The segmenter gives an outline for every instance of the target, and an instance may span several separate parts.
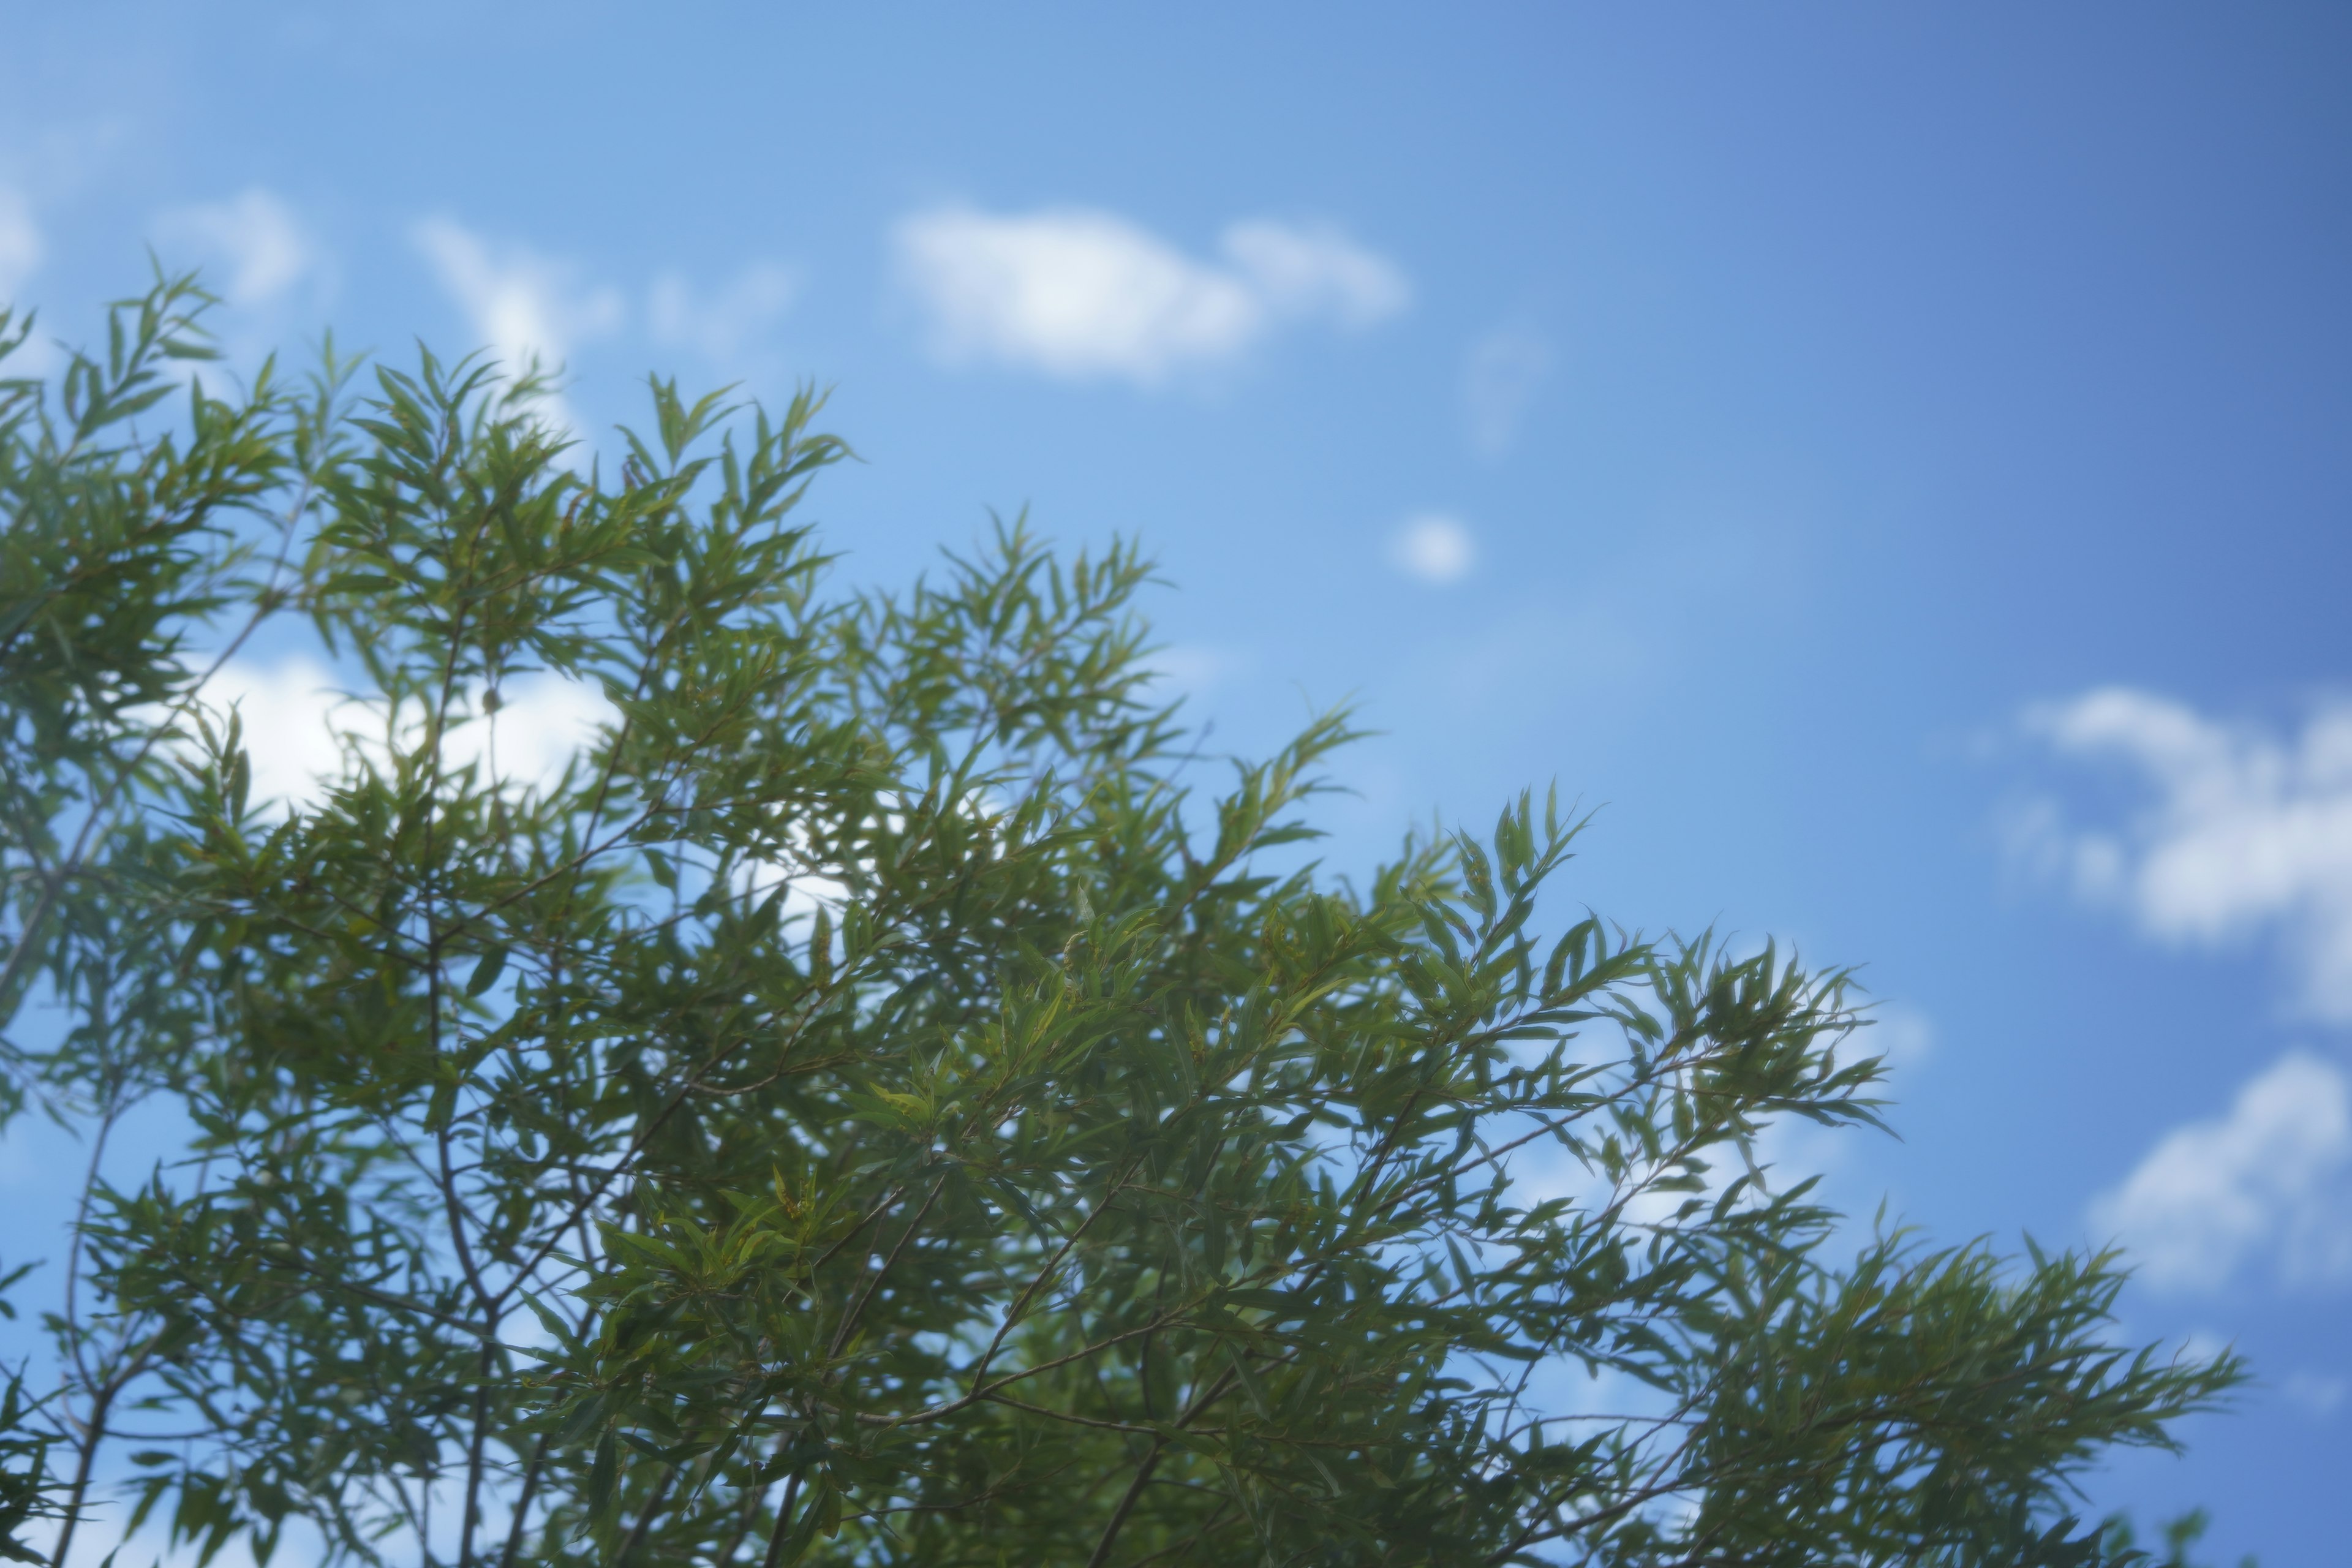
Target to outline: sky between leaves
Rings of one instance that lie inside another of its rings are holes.
[[[2200,1422],[2189,1461],[2135,1461],[2103,1482],[2098,1502],[2213,1504],[2220,1548],[2315,1562],[2352,1447],[2352,1365],[2336,1330],[2352,1292],[2352,733],[2347,620],[2352,135],[2352,22],[2328,7],[1733,12],[1192,8],[1167,22],[1087,10],[522,7],[7,6],[0,70],[0,289],[70,340],[159,258],[206,268],[233,363],[335,332],[398,363],[412,341],[564,366],[560,417],[594,455],[638,408],[648,369],[773,398],[814,377],[865,462],[827,477],[814,503],[851,580],[898,583],[1002,509],[1073,543],[1137,531],[1166,563],[1159,666],[1224,748],[1261,752],[1315,708],[1351,698],[1374,728],[1331,812],[1333,865],[1364,867],[1412,822],[1486,820],[1509,791],[1550,781],[1600,811],[1576,894],[1627,923],[1782,937],[1819,962],[1864,962],[1895,1057],[1900,1142],[1792,1142],[1865,1215],[1881,1200],[1937,1233],[2134,1247],[2133,1332],[2240,1342],[2266,1379],[2236,1418]],[[257,792],[296,796],[324,761],[331,671],[289,641],[226,671],[257,742]],[[601,701],[551,680],[507,694],[501,766],[556,766]],[[19,1135],[0,1176],[21,1199],[0,1253],[42,1249],[42,1165]]]

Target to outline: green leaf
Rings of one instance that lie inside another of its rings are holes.
[[[465,994],[469,998],[480,996],[496,984],[505,969],[509,954],[508,947],[502,944],[487,951],[476,963],[465,985]]]
[[[610,1520],[617,1506],[618,1445],[615,1434],[610,1428],[602,1434],[595,1447],[586,1489],[586,1500],[590,1516],[598,1521]]]

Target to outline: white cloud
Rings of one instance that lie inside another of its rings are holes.
[[[618,717],[601,690],[592,686],[543,671],[509,680],[501,689],[502,707],[486,721],[477,720],[458,733],[451,759],[460,766],[478,759],[493,777],[543,788],[551,786],[575,757],[594,742],[599,731]]]
[[[681,273],[668,272],[656,279],[650,291],[647,318],[653,338],[659,345],[689,347],[723,364],[736,360],[754,340],[772,327],[788,310],[797,291],[793,275],[782,267],[762,262],[746,268],[715,294],[701,296]]]
[[[1119,378],[1150,386],[1183,369],[1234,360],[1286,322],[1320,321],[1359,330],[1398,313],[1410,300],[1410,288],[1393,264],[1355,244],[1334,227],[1257,220],[1234,224],[1222,236],[1222,261],[1199,261],[1118,215],[1073,207],[1003,216],[951,205],[908,216],[893,237],[902,279],[930,313],[934,350],[950,363],[990,360],[1073,380]]]
[[[1173,689],[1171,695],[1200,698],[1227,679],[1248,670],[1252,662],[1246,656],[1231,649],[1205,644],[1176,644],[1157,648],[1148,659],[1156,681]]]
[[[2151,790],[2153,799],[2137,818],[2112,827],[2076,830],[2045,802],[2020,819],[2015,837],[2029,858],[2066,878],[2088,900],[2119,905],[2158,939],[2212,945],[2273,929],[2283,938],[2299,970],[2301,1002],[2318,1017],[2352,1023],[2352,704],[2323,708],[2289,739],[2215,722],[2165,697],[2112,687],[2032,712],[2027,725],[2063,756],[2121,761]]]
[[[1471,447],[1478,456],[1492,459],[1504,456],[1516,442],[1525,413],[1535,394],[1554,366],[1551,346],[1531,325],[1513,324],[1488,332],[1473,344],[1465,359],[1463,385],[1463,406]]]
[[[1400,270],[1391,262],[1356,245],[1333,225],[1320,224],[1296,226],[1268,220],[1252,220],[1230,225],[1222,237],[1222,248],[1236,270],[1252,284],[1264,306],[1275,314],[1306,319],[1327,318],[1348,329],[1363,330],[1399,313],[1411,302],[1411,289]]]
[[[271,192],[254,186],[226,201],[179,207],[163,213],[156,222],[156,237],[168,252],[189,250],[218,268],[207,279],[230,304],[249,307],[265,304],[281,296],[313,271],[320,258],[317,247],[288,205]]]
[[[336,677],[312,658],[296,656],[268,664],[234,659],[215,674],[205,691],[205,706],[219,721],[234,705],[241,713],[243,739],[252,768],[250,800],[258,805],[305,806],[320,800],[323,784],[345,773],[354,750],[362,757],[381,754],[385,722],[383,703],[348,697]],[[512,679],[500,689],[501,706],[494,715],[467,721],[450,735],[445,757],[455,767],[479,764],[501,781],[541,789],[553,785],[568,764],[614,716],[601,690],[544,672]]]
[[[1869,1012],[1873,1026],[1856,1035],[1850,1049],[1882,1057],[1888,1078],[1912,1076],[1936,1054],[1938,1037],[1933,1022],[1921,1011],[1898,1003],[1881,1005]]]
[[[268,665],[233,660],[214,674],[205,691],[205,705],[218,721],[233,708],[240,714],[243,739],[251,768],[250,800],[256,805],[300,805],[315,801],[322,781],[337,776],[343,769],[342,731],[351,727],[349,719],[337,722],[342,701],[334,679],[316,661],[299,656]]]
[[[2287,1282],[2334,1281],[2352,1276],[2352,1086],[2341,1069],[2315,1055],[2295,1051],[2244,1085],[2225,1116],[2182,1125],[2166,1135],[2118,1187],[2094,1202],[2093,1226],[2121,1240],[2153,1287],[2187,1290],[2218,1289],[2247,1266],[2266,1261]]]
[[[510,376],[535,363],[552,372],[564,367],[575,344],[611,332],[621,324],[626,311],[619,293],[609,287],[583,287],[573,266],[517,247],[495,247],[453,220],[436,217],[417,224],[412,236],[446,291],[467,315],[471,329]],[[561,426],[577,436],[582,426],[559,397],[550,411]]]
[[[12,188],[0,185],[0,308],[16,305],[17,292],[38,268],[45,256],[44,239],[28,200]]]
[[[1425,583],[1441,585],[1454,582],[1466,575],[1475,561],[1475,544],[1466,526],[1455,517],[1439,513],[1426,513],[1409,518],[1391,538],[1389,553],[1391,563],[1400,570]]]

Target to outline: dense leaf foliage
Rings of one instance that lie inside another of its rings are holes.
[[[1580,825],[1532,798],[1350,881],[1307,858],[1315,801],[1349,725],[1335,715],[1264,762],[1217,763],[1152,690],[1132,549],[1060,557],[1016,526],[900,594],[845,591],[797,512],[811,480],[845,454],[805,395],[774,416],[653,384],[653,421],[608,482],[574,466],[520,384],[438,361],[223,395],[163,372],[204,352],[184,284],[119,308],[108,353],[0,401],[0,752],[13,1086],[83,1130],[94,1154],[55,1314],[57,1392],[37,1409],[13,1393],[1,1507],[21,1549],[157,1522],[182,1542],[410,1563],[2089,1563],[2122,1560],[2064,1516],[2069,1476],[2223,1394],[2238,1368],[2112,1346],[2115,1258],[1930,1247],[1897,1231],[1832,1257],[1839,1219],[1756,1160],[1771,1122],[1874,1123],[1878,1107],[1847,976],[1706,938],[1643,941],[1586,911],[1538,935]],[[296,801],[258,798],[247,739],[284,716],[225,707],[205,679],[261,626],[314,632],[346,681],[339,770]],[[558,691],[603,717],[560,768],[500,767],[500,740]],[[172,1106],[185,1146],[131,1167],[104,1148],[129,1110]]]

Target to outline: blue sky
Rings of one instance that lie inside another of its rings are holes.
[[[2325,1560],[2352,1441],[2352,658],[2342,605],[2352,561],[2352,13],[2327,7],[1183,7],[1166,22],[1108,7],[58,6],[5,0],[0,73],[0,285],[68,338],[144,275],[143,247],[211,270],[236,353],[336,332],[344,345],[541,352],[568,366],[567,414],[590,438],[637,412],[646,370],[776,395],[814,377],[865,463],[830,475],[812,502],[854,579],[898,582],[1002,509],[1073,543],[1139,532],[1165,564],[1163,664],[1227,747],[1262,751],[1314,708],[1352,698],[1380,735],[1354,753],[1331,856],[1358,866],[1432,815],[1480,822],[1518,787],[1551,781],[1600,810],[1575,893],[1629,923],[1776,935],[1863,973],[1887,1006],[1903,1139],[1825,1150],[1846,1203],[1891,1205],[1943,1237],[2129,1238],[2147,1263],[2126,1304],[2134,1333],[2240,1343],[2264,1379],[2235,1416],[2197,1423],[2188,1460],[2129,1460],[2100,1482],[2099,1505],[2210,1504],[2218,1548],[2282,1564]]]

